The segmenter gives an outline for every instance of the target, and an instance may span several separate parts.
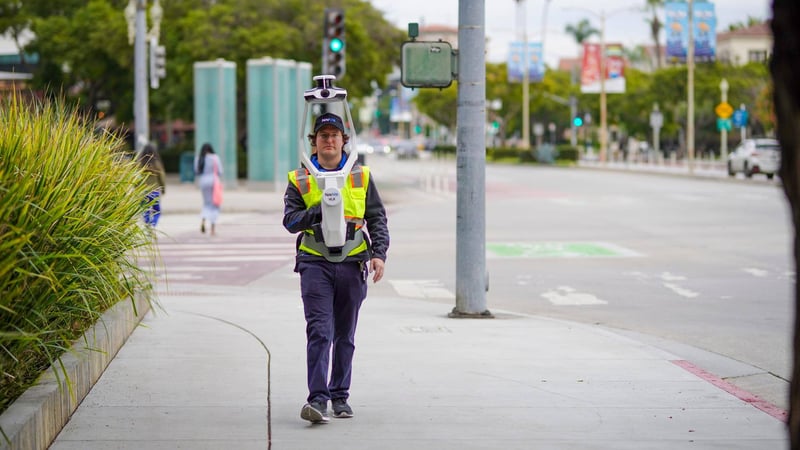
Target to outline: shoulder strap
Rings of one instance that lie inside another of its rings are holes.
[[[310,192],[311,186],[310,188],[309,172],[306,168],[303,168],[295,170],[296,185],[302,196]]]

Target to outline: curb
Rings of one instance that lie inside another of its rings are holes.
[[[53,366],[44,371],[36,384],[26,390],[0,417],[0,428],[9,440],[0,435],[0,450],[46,450],[57,436],[135,328],[150,309],[150,302],[142,297],[132,301],[124,300],[117,303],[104,313],[99,320],[74,343],[70,350],[61,356],[62,370]],[[65,371],[69,382],[63,377]]]

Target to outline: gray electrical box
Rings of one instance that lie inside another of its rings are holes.
[[[411,88],[433,87],[438,88],[448,87],[452,82],[455,76],[456,58],[455,54],[450,43],[442,41],[435,42],[429,41],[405,41],[401,47],[401,82],[403,86]]]

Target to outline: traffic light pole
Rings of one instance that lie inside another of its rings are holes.
[[[148,73],[146,47],[146,0],[136,0],[134,54],[135,79],[134,90],[135,101],[134,104],[134,124],[135,132],[133,145],[137,153],[141,151],[147,143],[149,139],[149,113],[148,109],[149,97],[147,78]]]

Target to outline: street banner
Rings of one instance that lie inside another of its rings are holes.
[[[622,45],[617,43],[605,44],[605,72],[604,89],[606,93],[624,93],[626,86],[624,74],[624,60],[623,56]],[[600,81],[601,63],[601,48],[600,44],[588,43],[584,43],[581,79],[581,93],[601,93]]]
[[[688,51],[688,36],[689,32],[688,3],[684,2],[666,2],[665,6],[666,18],[665,28],[666,32],[666,58],[671,61],[685,62]],[[716,50],[716,18],[714,4],[710,2],[695,2],[693,6],[693,32],[695,52],[695,62],[701,62],[714,61]]]
[[[522,42],[510,42],[509,60],[507,64],[508,74],[508,83],[522,83],[524,74],[525,48]],[[542,52],[542,44],[539,42],[528,42],[528,74],[530,82],[538,82],[542,81],[545,71],[544,62]]]
[[[391,98],[390,103],[390,113],[389,118],[390,122],[411,122],[412,118],[411,106],[412,100],[416,95],[413,89],[398,86],[397,95]]]
[[[716,46],[716,20],[714,4],[710,2],[695,2],[693,7],[694,27],[693,31],[695,43],[695,61],[702,62],[709,62],[715,60]]]

